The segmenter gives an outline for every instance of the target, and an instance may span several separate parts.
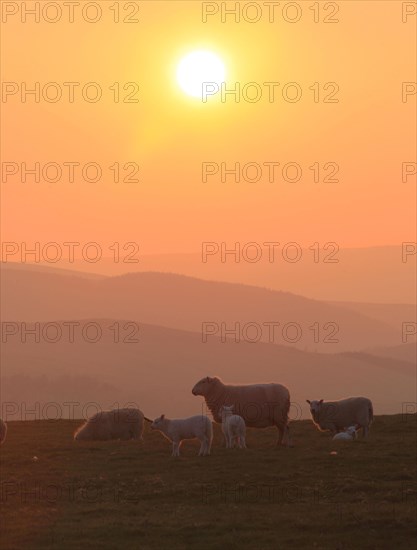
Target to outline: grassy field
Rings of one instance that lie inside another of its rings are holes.
[[[254,549],[258,550],[303,549],[410,549],[415,547],[416,526],[416,415],[376,416],[368,441],[332,442],[330,436],[316,431],[310,421],[296,421],[291,424],[295,447],[275,448],[276,430],[248,430],[247,451],[227,450],[223,447],[219,426],[215,426],[215,436],[211,457],[197,458],[198,442],[184,442],[180,459],[171,458],[169,442],[158,433],[150,433],[147,425],[144,442],[75,443],[72,434],[79,421],[10,422],[7,440],[0,450],[1,497],[0,544],[2,549],[102,548],[107,549]]]

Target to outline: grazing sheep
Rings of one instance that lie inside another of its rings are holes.
[[[162,415],[159,418],[155,419],[151,425],[151,429],[160,431],[166,438],[172,442],[173,446],[172,456],[180,456],[179,449],[183,440],[199,438],[201,444],[199,456],[209,456],[213,437],[213,431],[212,422],[207,416],[201,415],[191,417],[183,419],[169,419]]]
[[[337,433],[338,434],[334,435],[333,440],[352,440],[356,439],[356,427],[354,426],[349,426],[345,431]]]
[[[362,428],[364,437],[367,437],[370,425],[373,419],[373,407],[370,399],[363,397],[352,397],[340,400],[323,402],[323,400],[313,401],[307,400],[310,406],[310,410],[314,423],[319,430],[323,431],[330,430],[333,435],[341,431],[347,426],[357,425],[358,429]]]
[[[262,428],[270,426],[277,426],[279,434],[278,445],[282,445],[284,434],[287,434],[287,444],[290,445],[288,422],[288,416],[290,405],[290,397],[288,389],[284,386],[276,383],[245,385],[226,385],[217,377],[206,377],[199,381],[192,390],[193,395],[202,395],[217,424],[221,422],[220,408],[226,403],[234,403],[234,408],[237,414],[242,416],[247,427]]]
[[[240,448],[246,448],[246,443],[245,439],[246,431],[246,426],[244,420],[241,416],[233,414],[233,406],[224,406],[221,407],[220,412],[222,420],[222,429],[226,442],[226,448],[233,448],[235,439],[239,447]]]
[[[0,444],[4,443],[6,437],[7,431],[7,425],[1,418],[0,421]]]
[[[101,440],[113,440],[117,439],[124,440],[131,440],[129,439],[141,440],[144,427],[144,415],[139,409],[133,408],[124,408],[106,411],[102,411],[94,415],[78,428],[74,435],[74,439],[78,441],[82,440],[86,441]]]

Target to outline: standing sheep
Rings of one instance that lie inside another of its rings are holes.
[[[199,381],[192,390],[193,395],[202,395],[217,424],[221,422],[220,408],[227,403],[234,403],[234,408],[237,414],[243,417],[247,427],[262,428],[270,426],[277,426],[279,434],[278,445],[282,445],[284,434],[287,434],[287,444],[290,445],[288,422],[288,417],[290,406],[290,395],[288,389],[284,386],[276,383],[245,385],[226,385],[217,377],[206,377]]]
[[[139,409],[133,408],[123,408],[106,411],[102,411],[94,415],[78,428],[74,435],[74,440],[81,441],[106,440],[128,440],[132,439],[141,441],[144,427],[144,415]]]
[[[352,397],[335,401],[329,401],[325,402],[322,400],[307,401],[310,406],[310,410],[314,423],[319,430],[324,431],[329,430],[333,435],[343,430],[348,426],[357,425],[358,429],[362,428],[364,437],[367,437],[370,425],[373,419],[373,407],[370,399],[363,397]]]
[[[155,419],[151,425],[151,429],[160,431],[166,438],[172,442],[173,446],[172,456],[180,456],[179,450],[183,440],[199,438],[201,444],[199,456],[209,456],[213,437],[213,431],[212,422],[207,416],[201,415],[191,417],[184,419],[169,419],[162,415],[159,418]]]
[[[348,427],[345,431],[337,433],[338,434],[334,435],[333,440],[352,440],[356,439],[356,428],[357,427],[353,426]]]
[[[222,420],[222,429],[226,442],[226,448],[233,448],[234,444],[234,440],[236,440],[239,448],[246,448],[246,443],[245,439],[246,433],[246,426],[244,420],[241,416],[233,414],[233,406],[224,406],[221,407],[220,412]]]
[[[0,421],[0,444],[4,443],[6,437],[7,431],[7,425],[1,418]]]

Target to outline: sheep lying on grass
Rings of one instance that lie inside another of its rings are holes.
[[[364,437],[368,436],[369,428],[373,419],[373,407],[370,399],[363,397],[352,397],[335,401],[313,401],[307,400],[310,406],[310,410],[314,423],[319,430],[324,431],[329,430],[333,435],[341,431],[347,426],[357,425],[357,429],[362,428]]]
[[[233,448],[235,440],[240,448],[246,448],[246,443],[245,439],[246,433],[246,427],[244,419],[241,416],[233,414],[233,405],[229,406],[223,405],[220,409],[220,413],[222,420],[222,429],[226,442],[226,448]]]
[[[213,437],[213,431],[212,422],[208,417],[201,415],[191,417],[183,419],[168,419],[163,415],[153,421],[151,425],[151,429],[160,431],[167,439],[171,441],[173,445],[172,456],[180,456],[179,449],[183,440],[199,438],[201,444],[199,456],[209,456]]]
[[[78,441],[109,440],[128,440],[132,439],[141,441],[144,427],[144,415],[139,409],[131,408],[123,408],[106,411],[102,411],[94,415],[81,426],[77,430],[74,435],[74,439]]]
[[[4,443],[6,437],[7,431],[7,425],[1,418],[0,421],[0,444]]]
[[[338,434],[334,435],[333,440],[352,440],[356,439],[356,427],[354,426],[349,426],[345,431],[337,433]]]

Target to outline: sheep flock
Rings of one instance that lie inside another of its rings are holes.
[[[202,396],[215,422],[221,424],[226,448],[231,450],[236,442],[238,449],[246,449],[246,429],[276,426],[278,433],[278,445],[291,446],[289,423],[290,395],[286,387],[278,383],[239,385],[224,384],[218,377],[207,376],[196,383],[192,389],[192,395]],[[181,419],[170,419],[163,414],[152,421],[144,415],[140,409],[131,407],[102,411],[96,414],[80,425],[74,434],[74,441],[143,440],[144,422],[149,422],[151,430],[157,431],[172,443],[172,456],[176,457],[180,456],[180,447],[184,440],[196,439],[200,441],[199,457],[210,455],[213,438],[213,421],[207,416],[203,414]],[[306,400],[309,405],[313,424],[319,431],[330,432],[334,441],[354,441],[360,429],[366,439],[373,419],[373,404],[367,397],[350,397],[336,401]],[[7,431],[7,424],[0,418],[0,445],[5,442]]]

